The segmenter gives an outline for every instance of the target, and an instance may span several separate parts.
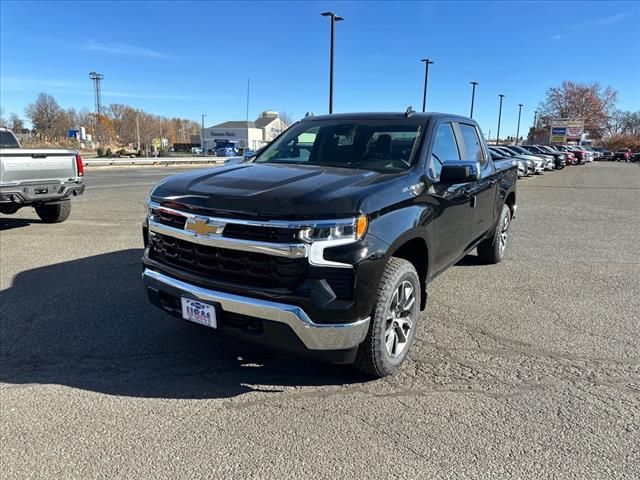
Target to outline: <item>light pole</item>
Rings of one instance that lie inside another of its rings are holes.
[[[333,94],[334,72],[334,46],[335,26],[335,22],[344,20],[344,18],[332,12],[325,12],[320,15],[331,18],[331,29],[330,52],[330,74],[329,97],[329,114],[333,114]]]
[[[531,135],[531,139],[528,141],[531,143],[535,143],[535,137],[537,122],[537,115],[538,111],[536,110],[535,109],[534,113],[533,130]]]
[[[423,97],[422,112],[426,112],[426,101],[427,93],[428,75],[429,65],[435,63],[430,59],[420,59],[422,60],[420,61],[425,63],[425,73],[424,86]]]
[[[140,111],[136,109],[136,131],[137,147],[137,151],[140,156],[141,147],[140,140],[139,121],[139,115]]]
[[[203,150],[203,155],[206,156],[206,151],[204,127],[204,120],[207,116],[206,114],[202,114],[202,120],[201,127],[202,125],[201,132],[201,146]]]
[[[499,106],[499,112],[497,130],[496,141],[496,145],[500,144],[499,143],[500,126],[501,120],[501,113],[502,109],[503,99],[506,96],[503,94],[499,94],[500,99]]]
[[[516,145],[520,144],[519,143],[519,132],[521,116],[521,112],[523,105],[524,104],[518,104],[519,109],[518,118],[517,128],[516,139]]]
[[[475,97],[475,93],[476,87],[479,83],[475,81],[471,81],[470,83],[472,84],[472,94],[471,103],[470,118],[473,118],[474,104]]]

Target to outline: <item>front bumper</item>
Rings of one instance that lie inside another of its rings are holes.
[[[36,183],[4,186],[0,187],[0,202],[6,203],[7,202],[25,205],[41,203],[48,203],[68,200],[70,197],[79,195],[84,193],[85,187],[83,183],[74,182],[58,183],[44,183]]]
[[[223,292],[196,286],[151,269],[145,268],[143,275],[143,282],[150,300],[155,305],[176,316],[182,316],[179,307],[181,297],[193,298],[215,306],[222,320],[220,330],[225,333],[248,340],[300,353],[336,352],[337,361],[343,360],[347,363],[354,360],[355,349],[364,339],[368,330],[370,318],[365,318],[354,322],[325,324],[315,323],[302,308],[294,305]],[[223,321],[226,316],[235,320],[227,324]]]

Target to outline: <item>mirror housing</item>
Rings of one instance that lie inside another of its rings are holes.
[[[440,174],[440,183],[465,183],[478,180],[480,172],[480,167],[478,162],[470,161],[444,161]]]

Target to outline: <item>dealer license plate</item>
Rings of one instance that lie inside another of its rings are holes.
[[[216,310],[214,306],[203,303],[199,301],[183,297],[181,298],[182,308],[182,315],[184,319],[213,328],[217,328]]]

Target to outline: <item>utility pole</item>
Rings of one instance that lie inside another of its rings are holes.
[[[518,118],[517,128],[516,139],[516,145],[520,144],[519,143],[519,132],[521,116],[521,112],[522,110],[523,104],[518,104],[519,109]]]
[[[89,78],[93,81],[94,85],[94,91],[95,111],[96,119],[94,131],[95,139],[96,143],[99,138],[99,132],[98,134],[101,112],[101,82],[104,78],[104,75],[94,72],[89,72]]]
[[[140,138],[139,123],[139,110],[136,110],[136,128],[137,148],[137,152],[140,152],[141,150]]]
[[[323,12],[321,15],[325,17],[330,17],[331,21],[330,53],[330,74],[329,97],[329,114],[333,114],[333,95],[334,73],[334,48],[335,26],[336,22],[344,20],[344,18],[332,12]]]
[[[250,78],[248,78],[247,81],[247,92],[246,113],[246,142],[244,150],[245,151],[250,148],[249,147],[249,111],[250,89]]]
[[[503,94],[499,94],[500,99],[499,108],[498,124],[497,129],[496,141],[496,145],[500,144],[499,143],[500,132],[501,114],[502,109],[503,99],[506,96]]]
[[[476,87],[479,83],[475,81],[471,81],[472,87],[471,110],[470,108],[470,118],[473,118],[474,104],[475,97],[475,93]]]
[[[204,124],[204,120],[207,116],[206,114],[202,114],[202,118],[201,139],[201,147],[203,150],[203,154],[206,158],[206,150],[205,139]]]
[[[422,60],[420,61],[425,63],[425,73],[424,84],[423,97],[422,112],[426,112],[426,103],[427,91],[428,77],[429,65],[435,63],[430,59],[420,59]]]

